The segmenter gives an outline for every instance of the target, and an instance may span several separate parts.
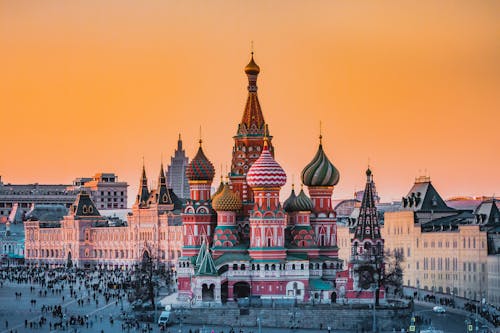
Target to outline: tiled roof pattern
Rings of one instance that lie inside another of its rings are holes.
[[[213,180],[215,174],[215,170],[212,163],[208,159],[205,155],[202,149],[201,144],[197,153],[193,159],[189,164],[186,170],[186,175],[188,179],[192,181],[195,180],[200,180],[209,181]]]
[[[236,211],[241,209],[242,205],[241,199],[230,189],[229,184],[226,183],[220,193],[212,198],[212,207],[217,211]]]

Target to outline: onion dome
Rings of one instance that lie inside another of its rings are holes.
[[[221,177],[221,181],[217,190],[213,194],[211,197],[212,200],[219,194],[221,193],[224,187],[224,184],[222,180],[222,175]]]
[[[212,198],[212,207],[217,211],[236,211],[241,209],[242,205],[241,199],[231,190],[227,182],[220,193]]]
[[[247,183],[251,188],[257,188],[266,187],[264,188],[282,187],[286,182],[286,173],[279,164],[275,161],[270,152],[268,147],[267,138],[264,142],[264,147],[260,156],[252,165],[249,170],[246,177]]]
[[[186,175],[189,181],[212,181],[215,174],[215,170],[213,165],[208,159],[205,155],[202,149],[201,144],[202,141],[200,139],[200,146],[197,153],[186,169]]]
[[[292,190],[290,196],[284,201],[283,205],[283,209],[287,212],[293,211],[291,209],[292,204],[296,197],[296,196],[293,185],[292,183]]]
[[[303,169],[302,174],[302,182],[307,186],[333,186],[337,184],[339,180],[339,171],[335,167],[330,161],[324,152],[321,141],[321,135],[320,138],[320,142],[318,150],[312,161]]]
[[[293,211],[312,211],[313,207],[313,203],[311,199],[307,196],[303,190],[302,188],[299,194],[291,204],[290,210]]]
[[[255,62],[253,58],[253,53],[252,51],[252,56],[250,62],[246,65],[245,69],[245,73],[251,75],[256,75],[260,73],[260,68]]]

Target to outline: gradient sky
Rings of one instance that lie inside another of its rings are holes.
[[[300,170],[313,158],[318,143],[319,121],[323,122],[324,147],[330,159],[340,171],[341,180],[334,192],[334,198],[347,198],[364,186],[364,173],[369,159],[382,200],[400,199],[410,189],[415,177],[427,171],[442,196],[500,194],[500,115],[500,1],[167,1],[0,1],[0,119],[2,134],[0,173],[4,182],[70,183],[76,176],[88,176],[100,171],[113,172],[130,184],[129,197],[135,198],[143,155],[150,180],[156,181],[162,156],[167,165],[180,132],[189,157],[195,154],[201,124],[205,152],[215,165],[230,165],[233,140],[245,104],[247,80],[242,68],[249,62],[250,40],[254,41],[255,59],[261,68],[258,84],[260,101],[272,135],[278,161],[286,170],[290,180],[281,195],[288,196],[292,174],[299,183]]]

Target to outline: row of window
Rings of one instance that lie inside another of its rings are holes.
[[[453,248],[458,248],[458,240],[454,240],[451,244],[450,241],[446,240],[445,242],[441,241],[424,241],[423,243],[423,247],[426,248],[450,248],[450,244]],[[484,249],[485,247],[485,241],[483,240],[479,242],[479,239],[476,243],[476,237],[471,237],[473,238],[467,237],[468,238],[463,237],[462,242],[462,248],[476,248],[476,244],[479,248]],[[418,249],[419,245],[419,240],[417,237],[416,242],[416,246]]]
[[[105,195],[105,191],[101,191],[101,196],[104,196]],[[107,193],[108,196],[111,196],[111,192],[109,190]],[[113,193],[114,196],[117,196],[117,193],[119,192],[115,191]],[[124,196],[124,191],[121,191],[120,194],[122,196]]]

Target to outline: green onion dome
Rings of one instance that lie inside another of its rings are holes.
[[[215,170],[213,165],[208,159],[205,155],[202,149],[201,144],[201,139],[200,142],[200,146],[197,153],[186,169],[186,175],[189,181],[212,181],[215,174]]]
[[[319,186],[334,186],[338,183],[339,179],[339,171],[335,167],[329,160],[323,150],[321,142],[320,143],[318,150],[312,161],[304,168],[301,175],[303,184],[310,187]]]
[[[293,185],[292,186],[292,190],[290,196],[285,200],[283,204],[283,208],[286,212],[290,212],[291,211],[290,209],[292,204],[296,197],[296,196]]]
[[[217,211],[239,211],[242,207],[242,203],[240,199],[230,188],[227,182],[220,193],[212,198],[212,207]]]
[[[313,207],[313,203],[311,199],[307,196],[303,190],[302,188],[299,194],[291,204],[290,207],[291,211],[312,211]]]

